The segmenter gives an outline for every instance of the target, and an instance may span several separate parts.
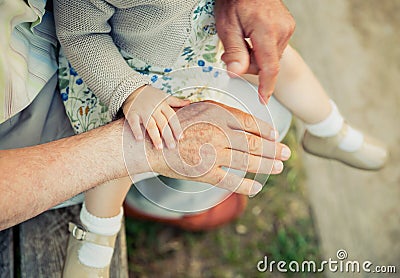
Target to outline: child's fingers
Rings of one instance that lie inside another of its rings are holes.
[[[160,132],[168,148],[171,149],[175,148],[176,144],[172,132],[168,123],[167,119],[164,114],[160,112],[153,114],[153,116],[156,122]]]
[[[142,130],[140,124],[140,119],[138,115],[136,114],[130,114],[126,117],[133,134],[136,140],[143,140],[143,135]]]
[[[146,128],[147,132],[155,147],[160,150],[163,149],[163,145],[162,140],[160,136],[159,130],[156,123],[155,119],[152,117],[150,117],[147,123]]]
[[[162,113],[164,114],[168,121],[169,125],[170,126],[175,137],[178,140],[182,139],[183,133],[179,120],[174,110],[170,107],[165,107],[167,108],[162,109]]]
[[[172,107],[182,107],[187,105],[191,103],[190,102],[189,100],[180,99],[173,96],[169,96],[166,100],[166,103]]]

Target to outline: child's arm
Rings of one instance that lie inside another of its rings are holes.
[[[167,147],[171,149],[176,147],[174,137],[178,140],[182,139],[182,129],[178,119],[172,107],[182,107],[190,103],[188,100],[183,100],[169,95],[162,91],[151,86],[146,86],[140,88],[130,95],[122,107],[125,116],[132,130],[134,137],[138,140],[143,140],[144,137],[142,133],[141,124],[143,124],[150,138],[157,149],[162,149],[163,147],[162,136]]]
[[[103,0],[54,0],[54,11],[57,34],[66,56],[74,68],[84,80],[90,89],[108,106],[112,117],[114,118],[128,96],[138,88],[150,83],[145,77],[131,69],[127,64],[121,55],[110,34],[111,28],[108,21],[115,12],[115,8]]]

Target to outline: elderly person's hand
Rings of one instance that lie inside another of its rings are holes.
[[[234,108],[210,101],[191,104],[177,111],[177,115],[184,130],[184,139],[180,141],[177,149],[165,149],[161,152],[152,147],[149,139],[146,140],[146,147],[139,152],[130,152],[132,141],[132,136],[125,132],[124,145],[126,164],[131,175],[138,173],[138,157],[147,158],[149,168],[142,170],[156,172],[169,177],[209,183],[242,194],[253,195],[261,191],[262,185],[258,182],[240,177],[232,173],[228,173],[220,167],[231,168],[254,173],[277,174],[281,172],[283,168],[282,160],[289,159],[290,151],[288,147],[275,141],[277,137],[276,131],[268,124]]]
[[[295,28],[295,23],[293,18],[281,0],[238,0],[234,1],[226,0],[217,0],[215,10],[216,22],[218,34],[225,48],[225,52],[222,58],[227,65],[228,71],[238,75],[246,73],[259,74],[259,87],[258,89],[261,103],[266,103],[273,92],[279,71],[279,60]],[[251,46],[244,40],[248,37],[251,42]]]
[[[261,189],[261,184],[247,179],[243,179],[231,173],[227,174],[221,166],[245,171],[269,174],[282,172],[282,160],[286,160],[290,155],[289,148],[274,141],[277,136],[269,125],[239,110],[212,102],[203,102],[187,106],[176,112],[184,131],[184,138],[176,149],[166,149],[162,152],[156,150],[148,136],[145,142],[135,140],[128,123],[122,119],[82,134],[36,146],[7,150],[0,150],[0,212],[0,230],[4,229],[30,218],[84,191],[110,180],[151,171],[175,178],[202,181],[244,194],[254,194]],[[73,169],[64,165],[76,165]],[[61,168],[63,174],[57,174]]]

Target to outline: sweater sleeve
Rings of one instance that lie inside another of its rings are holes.
[[[114,43],[110,33],[111,27],[108,22],[116,10],[114,7],[102,0],[54,0],[54,11],[57,35],[64,52],[69,61],[91,90],[100,98],[102,102],[108,105],[111,116],[114,120],[118,111],[128,96],[138,88],[149,83],[148,78],[131,69],[125,61]]]

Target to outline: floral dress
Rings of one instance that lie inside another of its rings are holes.
[[[223,69],[224,65],[220,58],[222,51],[222,47],[219,41],[216,31],[214,12],[215,0],[201,0],[193,12],[192,17],[192,30],[180,56],[175,63],[169,68],[163,68],[147,64],[140,60],[133,57],[121,50],[121,54],[124,58],[130,67],[141,74],[148,76],[151,81],[151,85],[177,97],[187,98],[192,101],[196,101],[216,98],[212,91],[207,89],[208,84],[216,81],[212,79],[219,79],[222,83],[227,76]],[[106,124],[111,121],[107,106],[89,89],[65,57],[61,49],[59,59],[59,85],[61,96],[66,108],[66,112],[76,133],[82,133]],[[200,82],[203,86],[190,89],[181,90],[193,82],[187,74],[180,75],[172,73],[179,69],[186,70],[194,67],[202,72]]]

